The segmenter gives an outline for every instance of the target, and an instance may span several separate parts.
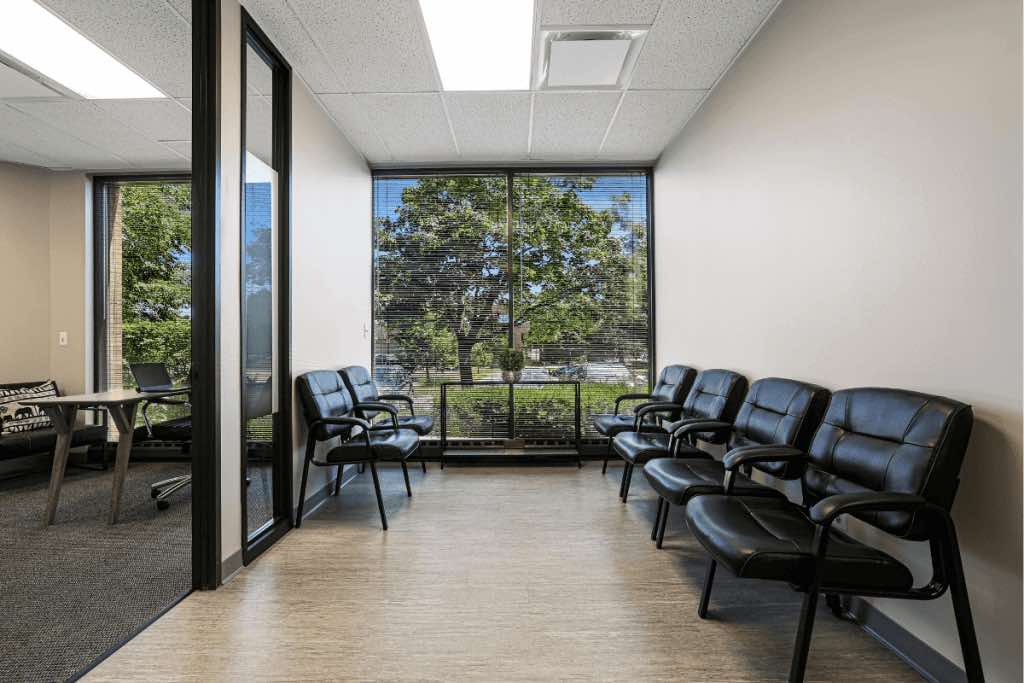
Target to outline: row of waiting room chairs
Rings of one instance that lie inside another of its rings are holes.
[[[684,506],[688,529],[710,555],[698,612],[700,619],[707,615],[716,568],[721,563],[739,578],[783,581],[804,595],[790,671],[790,681],[803,681],[818,599],[822,594],[836,616],[844,616],[840,595],[932,600],[950,590],[968,681],[984,680],[954,523],[950,514],[973,421],[971,406],[946,398],[897,389],[857,388],[831,392],[819,386],[788,379],[768,378],[749,384],[740,373],[718,369],[701,371],[680,365],[664,368],[652,393],[620,396],[613,414],[594,416],[595,429],[609,437],[607,460],[613,452],[624,461],[620,498],[625,504],[634,470],[638,465],[659,498],[651,538],[661,548],[671,506]],[[928,584],[915,588],[910,570],[895,558],[834,528],[838,516],[847,514],[900,539],[930,543],[933,575]],[[778,489],[752,478],[755,468],[761,476],[801,483],[802,503],[792,502]],[[699,442],[723,445],[727,453],[720,461],[698,446]],[[645,399],[630,415],[619,413],[621,402],[630,399]]]

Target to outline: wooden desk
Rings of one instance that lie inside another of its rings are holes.
[[[53,523],[59,499],[78,410],[84,408],[97,408],[107,410],[116,426],[119,436],[114,473],[109,524],[116,523],[120,512],[122,491],[132,446],[135,417],[139,404],[143,401],[188,393],[189,388],[178,388],[156,392],[140,392],[130,389],[124,389],[86,394],[40,398],[22,403],[40,407],[51,420],[58,437],[55,448],[47,502],[43,520],[44,528]]]

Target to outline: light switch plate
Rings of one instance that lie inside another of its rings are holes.
[[[59,346],[68,346],[68,335],[67,331],[59,331],[58,334],[58,342]]]

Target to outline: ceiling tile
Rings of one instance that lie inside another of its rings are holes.
[[[273,128],[272,124],[273,116],[272,107],[269,101],[260,95],[248,95],[246,103],[246,121],[245,140],[247,150],[272,167],[273,151]]]
[[[247,51],[246,58],[246,86],[256,92],[254,93],[269,96],[273,95],[273,72],[271,67],[250,47]]]
[[[562,157],[584,157],[596,155],[620,97],[618,92],[566,92],[562,93],[539,93],[535,94],[532,141],[530,157],[544,159],[558,159]]]
[[[338,77],[288,3],[283,0],[243,0],[243,4],[298,73],[306,82],[314,92],[338,92],[342,90]]]
[[[469,161],[484,161],[528,158],[528,143],[530,116],[530,93],[451,93],[444,96],[462,159]]]
[[[369,121],[367,114],[356,100],[356,95],[340,95],[330,94],[318,96],[326,109],[352,145],[356,147],[370,163],[381,163],[390,161],[392,157]]]
[[[662,0],[633,0],[626,2],[622,0],[541,0],[540,21],[541,25],[586,25],[590,26],[616,24],[648,25],[654,22]]]
[[[100,2],[84,2],[80,0],[39,0],[79,31],[101,46],[116,58],[166,93],[173,96],[191,96],[191,27],[165,0],[104,0]]]
[[[186,140],[191,139],[192,114],[181,104],[174,100],[167,99],[151,100],[136,99],[134,100],[102,100],[94,101],[95,105],[116,119],[153,141],[168,140]]]
[[[172,7],[175,10],[180,14],[185,21],[191,24],[192,14],[192,0],[166,0]]]
[[[163,141],[161,144],[171,149],[175,152],[180,155],[186,160],[191,160],[192,144],[190,140],[176,140],[174,141]]]
[[[696,109],[705,93],[701,91],[629,91],[625,95],[601,153],[605,155],[640,160],[653,160],[658,156]]]
[[[436,161],[440,163],[459,159],[439,94],[375,94],[355,95],[355,102],[363,110],[365,119],[369,122],[385,142],[395,161],[402,162]]]
[[[89,101],[76,100],[19,102],[9,105],[57,131],[62,131],[97,148],[105,151],[112,160],[120,159],[135,167],[161,167],[165,162],[177,160],[166,148],[132,130]],[[64,161],[63,157],[58,155],[57,160]]]
[[[777,0],[679,0],[665,2],[660,14],[645,41],[630,87],[640,89],[709,89],[724,71],[742,46],[777,4]]]
[[[36,153],[6,140],[0,139],[0,161],[5,162],[22,164],[47,168],[51,168],[56,165],[53,160]],[[0,132],[0,138],[4,134]]]
[[[352,0],[288,0],[291,6],[338,73],[340,81],[340,92],[370,93],[375,92],[422,92],[439,90],[432,56],[417,0],[378,0],[371,2]]]
[[[55,166],[65,166],[73,168],[102,170],[126,167],[126,163],[107,152],[86,143],[58,129],[48,126],[28,115],[16,110],[10,106],[0,105],[0,141],[8,142],[29,150],[33,154],[53,160]]]
[[[5,65],[0,64],[0,99],[8,98],[43,97],[61,97],[61,95],[33,79]]]

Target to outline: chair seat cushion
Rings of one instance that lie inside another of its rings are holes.
[[[190,442],[192,438],[192,421],[191,416],[186,416],[152,424],[152,436],[150,436],[145,427],[140,427],[135,430],[134,435],[135,441],[140,442],[147,440],[178,442]]]
[[[398,421],[400,426],[414,430],[419,435],[424,435],[428,434],[432,431],[434,424],[432,416],[418,415],[416,416],[399,416]]]
[[[369,433],[374,457],[379,460],[403,460],[416,451],[419,443],[417,433],[411,429],[376,429]],[[364,434],[357,434],[329,451],[325,458],[326,462],[331,463],[364,461],[369,459]]]
[[[632,431],[634,426],[635,416],[626,414],[615,415],[609,414],[598,414],[592,416],[592,421],[596,430],[602,435],[612,437],[623,432]],[[661,426],[652,422],[644,422],[641,427],[643,431],[664,432]]]
[[[785,499],[764,497],[701,495],[691,500],[686,507],[687,522],[692,533],[712,556],[740,577],[785,581],[798,586],[807,586],[811,581],[814,565],[812,546],[816,525],[807,517],[802,508]],[[859,542],[833,528],[828,541],[822,586],[830,588],[905,590],[911,588],[913,580],[910,571],[893,557]]]
[[[686,505],[689,500],[697,495],[716,494],[724,493],[723,483],[725,469],[721,461],[682,457],[680,458],[657,458],[647,463],[644,468],[644,474],[652,487],[659,495],[673,505]],[[783,493],[773,488],[759,483],[737,471],[734,476],[733,492],[738,495],[758,495],[782,497]]]
[[[669,435],[664,433],[646,432],[623,432],[613,438],[613,447],[617,454],[631,464],[643,464],[655,458],[669,457]],[[680,457],[693,457],[710,459],[711,456],[698,449],[686,445],[681,443],[678,452]]]

